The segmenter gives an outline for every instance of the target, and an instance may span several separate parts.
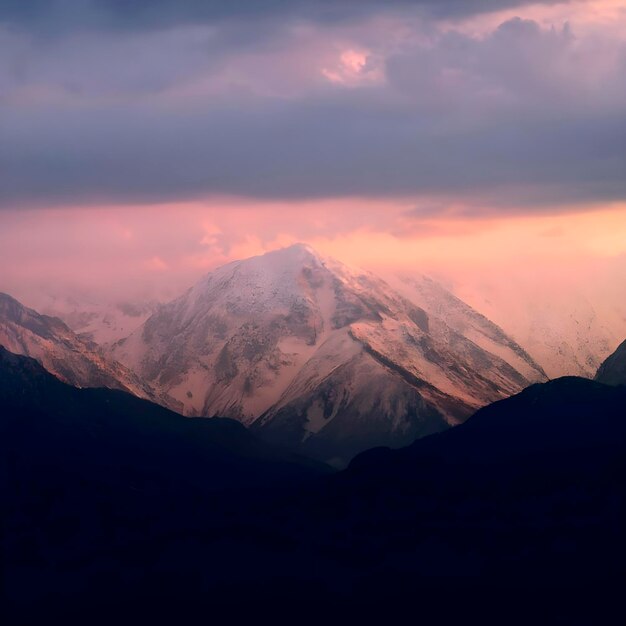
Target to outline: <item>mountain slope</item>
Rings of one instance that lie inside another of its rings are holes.
[[[127,391],[137,396],[154,400],[166,405],[175,405],[165,394],[155,392],[126,367],[106,357],[96,345],[82,340],[59,319],[40,314],[22,305],[9,295],[0,293],[0,345],[13,353],[31,357],[41,363],[45,369],[61,380],[77,387],[104,387]]]
[[[597,448],[608,450],[626,445],[626,388],[613,387],[583,378],[564,377],[545,383],[532,385],[516,395],[482,408],[463,424],[444,433],[418,441],[402,450],[390,450],[382,449],[365,452],[353,461],[350,470],[376,472],[383,467],[388,471],[404,471],[406,464],[419,463],[425,460],[456,465],[474,464],[474,468],[478,473],[489,472],[489,466],[526,465],[526,471],[533,472],[537,461],[530,461],[535,454],[545,462],[551,462],[548,455],[554,455],[554,465],[570,463],[585,465],[579,454],[583,451],[590,453]],[[490,480],[496,482],[501,478],[494,474]]]
[[[151,383],[181,402],[187,415],[221,415],[241,420],[272,440],[297,447],[321,459],[342,462],[371,445],[406,445],[416,438],[461,422],[480,406],[518,391],[543,374],[525,361],[526,376],[500,356],[477,345],[437,317],[416,306],[373,275],[352,271],[336,261],[322,258],[309,247],[299,244],[258,257],[231,263],[212,272],[178,299],[162,307],[128,338],[114,346],[113,356]]]
[[[497,325],[454,295],[437,282],[426,275],[413,274],[392,276],[388,279],[393,287],[408,299],[422,307],[427,313],[444,319],[449,326],[487,351],[499,356],[531,381],[536,382],[544,381],[547,377],[542,367],[517,343]]]
[[[271,482],[279,476],[318,474],[324,467],[273,447],[259,440],[240,424],[229,419],[195,420],[185,418],[161,406],[117,389],[79,389],[62,382],[47,371],[34,359],[14,354],[0,346],[0,405],[2,409],[1,425],[4,445],[14,450],[12,460],[22,456],[25,464],[29,458],[38,457],[34,464],[54,459],[54,464],[79,461],[84,464],[82,478],[86,480],[85,468],[112,471],[112,481],[126,468],[153,473],[152,479],[168,484],[178,481],[204,490],[239,484],[256,484],[266,481]],[[36,456],[27,448],[43,445],[49,450]],[[16,444],[17,437],[26,444],[24,448]]]
[[[585,617],[574,612],[563,623],[587,623],[594,614],[601,623],[620,623],[624,616],[620,589],[624,581],[626,546],[624,538],[626,479],[626,389],[572,377],[531,386],[519,394],[483,408],[462,425],[419,441],[401,450],[377,449],[358,455],[347,470],[331,478],[330,486],[320,491],[317,498],[307,498],[305,515],[320,529],[319,549],[341,552],[343,542],[350,538],[346,551],[367,563],[359,573],[362,581],[361,595],[372,593],[388,602],[405,597],[419,605],[413,594],[418,590],[470,590],[470,597],[481,592],[489,605],[494,597],[514,590],[522,599],[516,611],[532,598],[565,596],[557,604],[570,606],[579,592],[586,598],[595,597]],[[597,617],[600,607],[612,606],[603,618]],[[546,616],[542,601],[536,600],[541,616]],[[532,621],[529,616],[519,623]]]
[[[595,378],[599,382],[611,385],[626,385],[626,340],[617,349],[617,350],[604,361],[599,368]]]
[[[403,619],[417,608],[427,623],[526,624],[530,623],[623,624],[624,537],[624,462],[626,450],[626,390],[572,377],[532,386],[520,394],[487,407],[458,427],[419,441],[402,450],[377,449],[360,455],[346,471],[326,476],[258,443],[243,427],[229,420],[187,420],[119,391],[70,388],[49,375],[35,361],[0,351],[0,446],[8,471],[3,473],[3,563],[7,603],[20,623],[86,623],[108,623],[112,620],[195,623],[200,615],[227,613],[231,619],[284,612],[286,624],[303,608],[318,621],[340,613],[370,621],[373,614]]]
[[[84,623],[84,612],[93,610],[85,596],[86,588],[109,598],[88,621],[100,624],[100,612],[119,600],[115,593],[138,584],[149,570],[155,578],[149,588],[158,583],[158,569],[198,536],[215,536],[218,543],[233,525],[232,511],[252,502],[263,503],[268,488],[275,494],[291,489],[327,472],[325,467],[262,443],[238,422],[223,419],[191,420],[125,392],[109,389],[77,389],[58,380],[33,359],[10,353],[0,346],[0,494],[2,498],[3,623],[41,623],[55,614],[76,612],[73,619],[59,619],[63,623]],[[14,622],[6,616],[8,606],[15,610]],[[122,623],[129,623],[125,613],[117,613]],[[25,617],[41,611],[39,620]],[[120,560],[127,566],[115,570]]]

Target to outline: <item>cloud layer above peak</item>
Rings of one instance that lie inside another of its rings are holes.
[[[58,2],[3,2],[0,9],[0,201],[2,207],[177,201],[219,194],[257,198],[402,197],[439,198],[432,206],[464,198],[467,212],[537,210],[582,204],[592,205],[626,198],[626,14],[618,11],[590,26],[587,17],[612,4],[607,2],[532,5],[522,2],[400,0],[388,3],[339,1],[263,2],[124,2],[97,0],[88,3]],[[514,7],[512,13],[482,15],[496,8]]]
[[[476,14],[532,4],[551,5],[567,2],[567,0],[480,0],[242,0],[235,1],[215,0],[30,0],[4,0],[0,5],[0,20],[11,26],[34,32],[53,34],[79,30],[134,30],[167,28],[173,26],[236,20],[260,19],[279,20],[301,19],[327,23],[351,21],[372,15],[402,11],[414,11],[424,16],[438,18]]]

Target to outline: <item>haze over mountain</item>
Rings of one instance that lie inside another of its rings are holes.
[[[13,353],[31,357],[37,360],[44,368],[62,381],[77,387],[103,387],[127,391],[139,397],[148,399],[172,406],[177,404],[162,393],[153,391],[151,387],[126,367],[104,355],[97,345],[82,339],[69,329],[67,325],[57,318],[39,314],[32,309],[25,307],[9,295],[0,293],[0,345]]]
[[[96,343],[100,346],[105,347],[126,337],[145,321],[158,308],[158,303],[153,300],[147,300],[139,298],[110,302],[105,299],[79,295],[51,295],[46,297],[37,309],[42,313],[61,319],[82,339]]]
[[[374,445],[404,445],[419,437],[461,422],[480,406],[519,391],[529,383],[546,378],[540,367],[519,347],[494,326],[467,307],[456,304],[454,327],[441,319],[447,303],[436,303],[443,291],[425,299],[427,309],[413,304],[372,274],[353,271],[335,260],[324,259],[308,246],[297,245],[226,265],[212,272],[176,300],[159,308],[135,333],[115,346],[111,353],[148,382],[181,402],[187,415],[235,417],[272,440],[295,447],[319,458],[344,462],[358,452]]]
[[[573,376],[593,378],[600,364],[612,353],[622,340],[626,331],[626,309],[624,298],[625,292],[617,273],[611,282],[607,276],[589,274],[578,280],[552,272],[548,278],[535,279],[533,272],[526,276],[517,275],[506,278],[489,275],[465,275],[455,281],[454,292],[465,302],[469,303],[499,325],[532,355],[550,377]]]
[[[611,385],[626,385],[626,340],[618,346],[616,351],[605,360],[601,365],[596,375],[596,380],[603,383]]]

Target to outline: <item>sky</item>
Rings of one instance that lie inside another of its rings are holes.
[[[35,306],[43,291],[90,291],[103,298],[168,298],[178,294],[204,273],[222,263],[302,240],[348,263],[382,271],[427,271],[454,285],[488,275],[560,282],[592,281],[606,286],[604,298],[617,297],[616,277],[626,274],[626,0],[577,0],[530,3],[522,0],[247,0],[237,2],[188,0],[1,0],[0,5],[0,288]]]

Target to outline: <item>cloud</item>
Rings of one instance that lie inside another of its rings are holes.
[[[387,0],[383,3],[378,0],[247,0],[234,2],[223,0],[30,0],[4,0],[0,5],[0,23],[27,30],[46,34],[56,34],[78,30],[135,30],[168,28],[172,26],[205,23],[228,20],[304,19],[327,23],[354,19],[362,16],[401,10],[414,10],[438,18],[469,15],[531,4],[549,5],[561,3],[565,0]]]
[[[50,294],[70,294],[104,302],[168,300],[179,295],[208,271],[224,263],[257,254],[299,241],[306,241],[322,252],[352,265],[382,271],[430,272],[463,282],[464,276],[475,281],[495,272],[506,285],[513,274],[536,286],[550,272],[573,286],[598,286],[612,303],[624,302],[626,204],[611,210],[563,215],[513,216],[466,220],[461,216],[432,215],[416,228],[414,222],[404,223],[403,209],[397,202],[349,200],[293,203],[222,202],[125,208],[101,207],[86,211],[79,208],[4,212],[0,217],[0,289],[37,308],[45,304]]]
[[[267,35],[239,46],[245,32],[254,32],[248,5],[236,3],[243,17],[226,28],[199,24],[159,32],[79,34],[41,42],[12,30],[0,32],[0,207],[175,201],[214,195],[293,199],[366,196],[381,197],[428,197],[431,207],[464,201],[464,212],[532,210],[558,206],[608,202],[626,197],[626,45],[618,36],[579,35],[574,26],[546,27],[530,19],[513,18],[478,36],[422,19],[368,17],[334,24],[281,25],[268,19],[257,27]],[[136,4],[138,14],[158,10],[173,12],[199,10],[201,5],[157,3],[154,10]],[[224,2],[205,6],[236,17]],[[464,3],[449,2],[448,12]]]

